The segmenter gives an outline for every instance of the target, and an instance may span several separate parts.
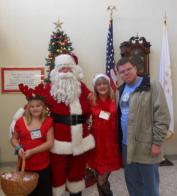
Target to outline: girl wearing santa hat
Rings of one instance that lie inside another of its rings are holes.
[[[93,78],[94,94],[93,99],[91,105],[91,109],[92,123],[91,132],[95,138],[96,148],[92,150],[89,162],[90,167],[95,170],[97,182],[98,191],[100,196],[112,196],[113,194],[110,188],[110,185],[108,179],[111,171],[118,170],[121,166],[121,157],[118,148],[116,129],[117,129],[116,122],[117,117],[116,112],[116,104],[115,97],[110,85],[110,80],[108,76],[104,74],[98,74]]]

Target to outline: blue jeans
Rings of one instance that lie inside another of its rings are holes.
[[[127,146],[123,144],[122,149],[123,161],[124,167],[124,171],[125,179],[128,191],[130,196],[159,196],[159,164],[149,164],[135,163],[127,164],[126,158],[127,156]]]

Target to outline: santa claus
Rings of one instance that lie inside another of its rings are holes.
[[[82,68],[77,65],[77,59],[69,54],[63,54],[55,57],[55,65],[54,69],[50,72],[50,80],[51,82],[46,85],[44,92],[45,100],[50,109],[51,115],[54,121],[54,136],[55,138],[53,147],[51,150],[51,160],[53,192],[53,196],[59,196],[63,194],[66,189],[70,192],[70,195],[77,196],[81,195],[81,192],[85,187],[84,177],[86,164],[87,155],[89,150],[94,148],[95,144],[93,136],[89,132],[87,126],[87,119],[89,111],[89,104],[88,99],[90,92],[89,90],[81,80],[83,76]]]

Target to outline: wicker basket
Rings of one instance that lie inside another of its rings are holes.
[[[12,172],[8,172],[1,174],[1,187],[4,193],[8,196],[24,196],[28,195],[34,190],[37,185],[39,176],[37,173],[31,172],[26,172],[24,171],[25,167],[25,159],[22,159],[22,164],[21,171]],[[10,179],[10,175],[12,176]],[[19,165],[19,164],[20,163],[16,164]],[[15,175],[15,179],[14,177]]]

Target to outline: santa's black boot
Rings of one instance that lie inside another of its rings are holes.
[[[79,193],[70,193],[70,196],[82,196],[82,192],[77,192]]]

